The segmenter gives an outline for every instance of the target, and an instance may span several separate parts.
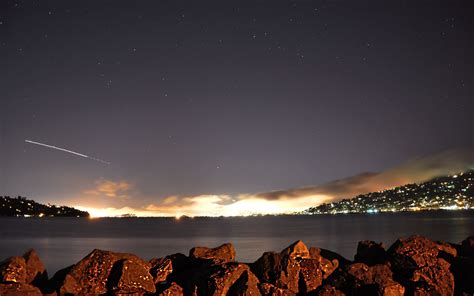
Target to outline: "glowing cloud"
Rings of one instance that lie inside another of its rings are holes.
[[[92,189],[86,190],[85,189],[84,194],[93,195],[101,195],[106,196],[112,198],[128,198],[127,192],[132,188],[132,184],[128,182],[124,181],[115,182],[108,180],[97,180],[96,183],[96,187]]]

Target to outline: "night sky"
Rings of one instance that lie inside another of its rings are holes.
[[[14,1],[0,1],[0,195],[25,195],[38,201],[97,208],[113,207],[127,212],[144,210],[157,214],[234,214],[237,210],[224,211],[225,207],[246,199],[255,203],[235,205],[239,214],[275,206],[275,210],[305,207],[324,200],[318,196],[293,200],[283,196],[279,205],[271,204],[263,193],[258,200],[253,194],[320,184],[368,172],[383,172],[414,159],[424,158],[437,163],[424,166],[410,166],[409,172],[421,177],[428,166],[449,170],[473,166],[474,4],[470,1],[202,1],[42,0]],[[64,148],[107,161],[109,165],[75,155],[27,143],[26,139]]]

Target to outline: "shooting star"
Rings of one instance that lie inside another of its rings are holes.
[[[69,153],[85,158],[91,159],[104,164],[110,165],[112,163],[96,158],[83,154],[73,151],[58,147],[46,144],[33,141],[29,140],[25,140],[26,144],[27,143],[38,145],[45,147],[54,149]]]

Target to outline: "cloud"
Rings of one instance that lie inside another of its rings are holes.
[[[474,150],[453,150],[430,156],[413,159],[403,164],[379,173],[364,173],[320,185],[299,187],[297,188],[252,194],[227,195],[223,194],[206,194],[194,196],[181,196],[173,195],[139,208],[133,208],[129,207],[98,209],[81,207],[96,216],[115,216],[130,213],[140,216],[179,216],[183,215],[192,216],[242,216],[256,214],[276,214],[297,212],[322,203],[335,201],[345,198],[350,198],[358,195],[390,188],[410,183],[420,183],[439,176],[454,174],[460,172],[474,169]],[[88,192],[95,194],[103,194],[112,197],[125,195],[132,186],[126,182],[101,181],[97,183],[96,189]]]
[[[106,196],[112,198],[127,198],[130,190],[132,189],[132,184],[126,181],[122,181],[116,182],[109,180],[99,180],[95,182],[95,188],[86,190],[82,193],[89,195]]]

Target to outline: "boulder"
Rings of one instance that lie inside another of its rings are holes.
[[[172,260],[167,258],[160,258],[158,259],[151,259],[150,262],[151,266],[150,273],[152,276],[155,284],[166,281],[168,276],[173,272],[173,267]]]
[[[142,262],[138,262],[133,260],[125,259],[116,262],[113,267],[107,282],[108,290],[116,294],[127,294],[142,295],[146,293],[153,293],[156,291],[155,287],[155,283],[152,276],[150,275],[148,266],[143,265]]]
[[[391,246],[388,252],[391,256],[394,269],[400,272],[411,274],[410,273],[414,270],[429,266],[435,265],[437,262],[437,257],[439,252],[438,245],[434,242],[422,236],[412,236],[406,239],[399,239]]]
[[[133,254],[117,253],[96,249],[76,264],[69,268],[58,272],[53,278],[53,282],[57,285],[56,289],[61,295],[66,294],[94,294],[96,295],[108,293],[108,286],[107,282],[115,263],[118,263],[116,269],[120,269],[121,264],[120,260],[128,260],[135,263],[134,271],[137,265],[141,266],[147,273],[150,269],[151,265]],[[153,278],[148,274],[150,282]],[[131,262],[126,264],[130,266]]]
[[[320,262],[315,259],[302,259],[300,262],[299,285],[299,293],[309,293],[313,292],[322,284],[323,278],[323,269]]]
[[[199,259],[204,259],[216,261],[223,263],[226,262],[231,262],[235,261],[235,257],[236,255],[235,250],[232,244],[228,243],[222,245],[215,248],[199,247],[195,247],[190,250],[189,255],[190,258]]]
[[[456,248],[449,244],[444,242],[437,242],[437,247],[439,252],[439,256],[441,256],[446,259],[452,260],[453,258],[457,257],[457,252]]]
[[[250,270],[249,265],[238,263],[226,263],[214,267],[211,273],[203,278],[205,283],[204,285],[198,285],[199,295],[215,295],[213,296],[227,295],[229,291],[233,291],[232,295],[261,295],[258,291],[258,280]]]
[[[12,282],[16,283],[20,283],[27,284],[27,276],[26,263],[24,257],[15,256],[6,259],[0,263],[0,282],[7,283]]]
[[[393,279],[393,274],[388,264],[382,264],[371,266],[369,266],[363,263],[354,263],[347,266],[329,281],[330,286],[338,290],[351,295],[404,295],[405,289],[402,285]],[[325,295],[330,295],[328,290]]]
[[[9,283],[7,284],[0,284],[0,295],[5,296],[17,296],[21,295],[28,296],[41,296],[43,295],[40,290],[36,287],[32,285],[23,283]]]
[[[345,294],[341,291],[337,289],[333,286],[326,284],[319,288],[318,291],[316,295],[321,296],[345,296]]]
[[[311,258],[310,253],[306,245],[300,240],[298,240],[292,244],[288,247],[282,250],[281,253],[283,256],[287,256],[292,259],[303,258]]]
[[[314,259],[320,262],[320,266],[322,270],[323,278],[324,279],[328,278],[339,266],[339,260],[334,258],[336,256],[330,256],[334,259],[330,260],[326,258],[321,255],[321,249],[312,247],[310,249],[310,255],[311,259]]]
[[[171,283],[171,284],[162,291],[160,291],[158,292],[158,296],[180,296],[184,295],[183,290],[179,285],[174,282]]]
[[[260,286],[261,295],[266,296],[294,296],[298,295],[296,293],[289,290],[277,287],[269,283],[261,283]]]
[[[40,259],[37,253],[33,248],[24,254],[23,257],[25,259],[26,269],[26,283],[32,284],[36,286],[40,287],[45,285],[48,279],[47,272],[44,265]]]
[[[385,250],[383,243],[377,243],[373,241],[360,241],[357,248],[357,252],[354,258],[356,262],[361,262],[371,266],[378,264],[382,264],[388,261],[388,256]]]
[[[307,293],[315,291],[322,283],[323,279],[327,278],[338,266],[338,260],[330,261],[321,256],[314,248],[312,253],[301,241],[297,241],[279,253],[273,252],[265,252],[256,262],[252,264],[252,270],[262,283],[268,283],[272,286],[265,285],[267,290],[282,289],[277,293],[282,293],[282,291],[294,293]],[[269,291],[262,292],[264,294]]]
[[[413,284],[414,288],[414,295],[454,295],[454,277],[450,270],[450,264],[442,258],[437,258],[437,264],[429,266],[426,266],[420,269],[415,270],[410,280]]]

